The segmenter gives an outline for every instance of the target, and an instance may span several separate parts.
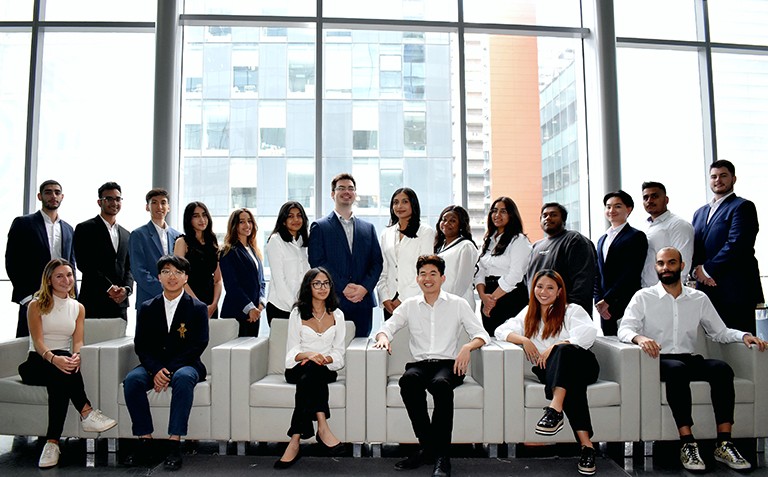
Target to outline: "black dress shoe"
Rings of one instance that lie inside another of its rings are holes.
[[[277,460],[274,464],[274,469],[283,470],[283,469],[287,469],[294,465],[301,457],[301,452],[299,451],[293,459],[289,461]]]
[[[181,447],[180,442],[176,441],[169,441],[169,452],[165,459],[164,464],[165,469],[171,471],[175,471],[181,468],[182,464]]]
[[[436,460],[433,472],[432,477],[450,477],[451,473],[451,466],[450,461],[448,457],[438,457]]]
[[[123,464],[131,467],[151,465],[153,452],[153,440],[148,438],[139,438],[134,447],[133,451],[124,459]]]
[[[415,469],[419,467],[424,464],[433,464],[434,460],[431,456],[431,454],[422,450],[420,450],[407,458],[397,462],[394,466],[395,470],[410,470]]]
[[[319,430],[316,436],[316,440],[321,447],[325,449],[329,456],[338,456],[344,453],[344,443],[340,442],[333,446],[329,446],[324,443],[321,438],[320,439]]]

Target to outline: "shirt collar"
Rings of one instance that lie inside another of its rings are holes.
[[[117,227],[118,225],[119,224],[115,221],[114,225],[112,225],[108,222],[99,214],[99,217],[107,227],[108,229],[112,229]]]
[[[674,299],[676,299],[672,295],[668,293],[660,281],[654,285],[650,287],[657,295],[660,299],[667,295]],[[691,291],[684,284],[682,287],[682,292],[678,299],[685,296],[686,297],[690,295]]]
[[[45,213],[41,210],[38,210],[46,224],[54,224],[60,221],[60,218],[57,216],[56,220],[54,221],[51,219],[49,215]]]
[[[710,206],[716,206],[720,204],[730,196],[735,194],[735,190],[734,192],[733,190],[727,194],[719,199],[715,199],[714,196],[710,202]]]
[[[334,213],[340,221],[345,221],[349,222],[351,220],[355,218],[355,216],[354,212],[352,212],[349,219],[344,218],[339,212],[334,209]]]
[[[184,294],[183,290],[175,299],[171,300],[167,298],[164,292],[162,293],[164,301],[166,305],[174,305],[178,303]]]
[[[445,291],[441,289],[441,290],[435,304],[442,300],[443,301],[447,300],[446,293]],[[420,304],[428,304],[425,299],[424,296],[423,292],[416,296],[417,298],[417,302]]]
[[[670,215],[670,211],[666,209],[666,211],[654,219],[650,216],[646,220],[651,224],[662,222],[663,222],[669,219]]]
[[[621,230],[629,223],[627,222],[626,222],[622,224],[614,228],[615,227],[609,227],[606,232],[606,234],[615,236],[616,235],[621,232]]]

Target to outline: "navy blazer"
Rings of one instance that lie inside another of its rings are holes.
[[[758,266],[754,248],[757,234],[759,230],[758,217],[755,204],[734,194],[723,200],[707,225],[707,218],[710,208],[708,204],[697,210],[693,217],[694,235],[694,252],[691,269],[701,264],[707,272],[717,283],[717,287],[708,287],[699,282],[696,286],[709,295],[715,305],[733,303],[744,305],[754,305],[764,301]]]
[[[622,317],[627,306],[634,293],[641,288],[641,278],[647,253],[648,245],[646,234],[626,224],[610,245],[606,259],[603,258],[603,247],[607,234],[599,238],[597,249],[597,272],[595,280],[594,299],[595,303],[605,299],[612,320],[617,320]]]
[[[124,227],[118,226],[119,241],[117,252],[113,247],[109,233],[100,215],[76,225],[74,236],[74,248],[77,259],[77,266],[82,274],[82,280],[79,301],[84,305],[86,317],[103,318],[121,317],[125,319],[125,310],[128,306],[129,298],[118,304],[110,299],[107,292],[111,285],[133,289],[134,280],[130,268],[130,263],[128,255],[129,233]]]
[[[242,310],[250,303],[257,307],[266,301],[264,272],[262,262],[255,253],[256,261],[255,263],[246,248],[238,241],[232,246],[228,252],[221,255],[219,263],[225,290],[225,295],[221,310],[221,318],[236,318],[240,323],[240,336],[255,336],[258,331],[258,321],[252,324],[245,325],[248,317]],[[246,335],[244,328],[251,326],[257,328]]]
[[[48,236],[42,212],[37,212],[15,218],[8,233],[5,261],[7,274],[13,285],[12,301],[19,303],[25,298],[32,295],[40,289],[42,273],[46,265],[51,259]],[[62,238],[62,244],[61,256],[76,267],[73,244],[73,228],[60,218]]]
[[[366,330],[370,331],[372,315],[372,308],[376,306],[374,291],[383,267],[383,258],[375,229],[372,224],[357,217],[354,221],[353,252],[350,251],[345,231],[334,211],[328,215],[312,223],[310,229],[310,238],[308,250],[310,267],[324,267],[330,272],[339,298],[340,308],[345,313],[345,319],[354,321],[358,330],[367,336]],[[352,303],[343,296],[342,291],[350,282],[364,286],[368,291],[361,303]]]
[[[152,375],[164,368],[173,373],[184,366],[191,366],[197,370],[200,382],[205,381],[207,373],[206,367],[200,359],[209,342],[209,319],[206,305],[183,291],[177,307],[169,331],[166,316],[164,298],[161,294],[143,303],[138,311],[134,341],[136,353],[142,366]]]
[[[129,246],[130,268],[136,284],[136,308],[148,300],[156,296],[162,292],[162,287],[157,277],[157,262],[163,256],[163,252],[160,238],[152,221],[134,230],[130,235]],[[166,237],[169,254],[173,255],[174,245],[180,233],[168,225],[166,232]]]

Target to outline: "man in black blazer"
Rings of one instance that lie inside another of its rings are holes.
[[[27,304],[33,299],[33,294],[40,289],[42,272],[46,264],[53,258],[65,259],[75,266],[75,258],[73,248],[73,228],[58,217],[58,210],[64,197],[61,185],[56,180],[46,180],[40,185],[37,197],[41,204],[41,209],[37,212],[15,218],[9,230],[5,259],[6,270],[13,286],[12,301],[20,305],[16,337],[29,336],[27,321]]]
[[[116,222],[116,217],[121,208],[122,199],[120,186],[113,182],[107,182],[98,189],[98,198],[97,202],[101,209],[100,215],[77,225],[74,234],[74,247],[78,270],[83,274],[79,300],[84,306],[86,318],[110,318],[119,317],[127,320],[128,297],[132,294],[134,281],[130,269],[128,250],[130,233]]]
[[[616,336],[618,328],[618,320],[622,318],[625,310],[634,293],[641,288],[641,278],[647,253],[648,245],[646,234],[628,225],[627,220],[634,207],[634,202],[631,196],[623,190],[607,193],[604,198],[605,214],[612,227],[599,239],[597,249],[598,266],[595,281],[594,298],[597,310],[601,317],[601,326],[605,336]]]
[[[184,292],[190,268],[189,262],[184,258],[166,254],[157,262],[158,278],[164,290],[161,294],[145,302],[139,307],[134,342],[140,365],[129,372],[124,381],[125,400],[131,417],[133,434],[139,437],[138,450],[126,460],[126,464],[136,465],[152,453],[152,434],[154,430],[147,393],[151,388],[156,392],[166,392],[169,386],[173,389],[172,393],[168,428],[169,440],[169,452],[165,460],[166,470],[178,470],[181,466],[180,437],[187,434],[188,424],[196,384],[206,380],[207,370],[200,358],[209,342],[208,306]]]

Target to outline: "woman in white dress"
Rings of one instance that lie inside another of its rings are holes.
[[[492,336],[496,327],[512,315],[513,300],[509,294],[522,279],[529,261],[531,245],[528,239],[524,234],[521,216],[514,201],[508,197],[499,197],[492,204],[487,217],[487,228],[478,262],[478,268],[475,277],[475,286],[481,301],[481,317],[485,328]]]
[[[387,320],[404,299],[417,295],[421,292],[416,281],[416,262],[419,256],[433,253],[435,233],[429,226],[420,223],[420,206],[416,192],[407,187],[398,189],[393,193],[390,203],[390,223],[380,236],[380,243],[383,260],[383,269],[377,284],[377,292],[383,308]]]
[[[327,422],[330,417],[328,384],[337,380],[337,371],[344,367],[346,330],[343,312],[338,307],[338,298],[330,275],[323,267],[310,269],[304,276],[299,291],[298,300],[289,317],[286,349],[285,378],[288,383],[296,384],[295,405],[288,433],[290,441],[283,455],[273,466],[277,469],[287,469],[300,459],[300,440],[312,437],[314,433],[313,421],[317,421],[316,441],[331,455],[338,455],[344,451],[344,445],[332,432]]]
[[[469,305],[474,311],[475,305],[473,279],[478,258],[478,250],[471,233],[469,213],[462,206],[452,205],[445,208],[441,213],[437,222],[434,252],[445,260],[445,281],[442,287],[445,291],[465,298]]]

